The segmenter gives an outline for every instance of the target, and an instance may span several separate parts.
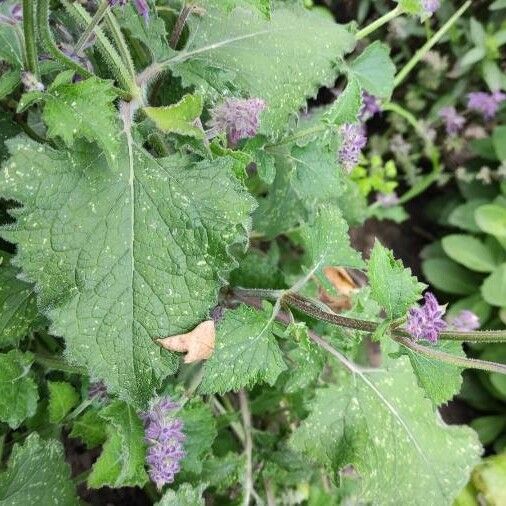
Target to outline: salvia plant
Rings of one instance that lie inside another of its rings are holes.
[[[202,504],[407,504],[451,505],[470,479],[478,481],[492,461],[479,462],[484,451],[477,433],[466,425],[446,425],[437,409],[461,391],[463,370],[470,369],[504,386],[505,357],[480,351],[506,341],[501,323],[481,331],[494,308],[505,308],[505,196],[497,193],[492,201],[457,195],[448,223],[460,229],[425,250],[424,273],[439,291],[474,297],[449,308],[377,239],[365,257],[350,244],[349,229],[369,216],[405,220],[404,205],[441,177],[441,151],[431,129],[391,96],[410,74],[434,57],[433,48],[464,23],[469,0],[446,10],[439,0],[387,1],[370,23],[337,24],[327,9],[297,0],[105,0],[95,1],[5,0],[0,3],[0,190],[2,215],[0,266],[0,504],[14,505],[104,504],[115,488],[117,504],[197,505]],[[439,105],[433,121],[451,140],[459,137],[471,116],[492,124],[506,97],[495,83],[490,89],[470,87],[465,97]],[[498,67],[503,31],[471,20],[475,47],[466,48],[466,66],[481,63],[489,85]],[[378,33],[403,21],[427,32],[425,44],[393,56]],[[368,151],[369,125],[380,115],[403,127],[392,138],[391,155]],[[476,156],[493,153],[495,173],[505,158],[504,127],[496,126],[491,141],[476,142]],[[419,141],[430,173],[421,175],[405,146],[411,134]],[[324,88],[333,99],[310,102]],[[72,456],[80,452],[88,457],[77,464]],[[412,188],[397,183],[400,172]]]

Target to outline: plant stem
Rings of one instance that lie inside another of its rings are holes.
[[[102,2],[99,6],[97,10],[77,42],[74,49],[75,53],[79,55],[92,34],[97,26],[101,21],[106,13],[109,9],[109,4],[107,0],[102,0]]]
[[[27,68],[35,77],[38,81],[40,77],[38,66],[38,58],[36,42],[35,29],[34,0],[23,0],[23,24],[25,47]]]
[[[243,428],[237,421],[230,421],[230,426],[232,430],[236,435],[240,442],[244,445],[245,443],[245,436]],[[226,409],[215,396],[211,396],[211,401],[216,411],[222,416],[226,417],[230,415]]]
[[[506,374],[506,365],[493,362],[461,357],[432,348],[418,344],[410,339],[399,335],[392,336],[393,340],[405,347],[425,357],[438,360],[455,366],[461,368],[470,368],[503,374]]]
[[[399,86],[409,73],[433,46],[437,44],[439,41],[468,8],[472,4],[471,0],[467,0],[433,36],[418,50],[400,71],[399,71],[394,80],[394,87]]]
[[[73,374],[87,375],[87,371],[85,368],[77,366],[73,366],[61,359],[56,357],[50,357],[39,355],[35,355],[35,362],[49,369],[56,370]]]
[[[357,32],[355,36],[357,40],[359,40],[367,36],[402,13],[402,9],[399,3],[395,8],[371,23],[362,29]]]
[[[194,8],[194,6],[185,4],[181,10],[172,31],[171,36],[169,41],[169,45],[172,49],[176,49],[178,43],[187,20]]]
[[[243,502],[244,506],[249,506],[253,488],[253,476],[252,455],[253,445],[251,433],[252,427],[251,413],[249,409],[247,394],[245,390],[241,389],[238,394],[239,396],[240,409],[242,417],[245,437],[244,444],[246,459],[244,482],[244,498]]]

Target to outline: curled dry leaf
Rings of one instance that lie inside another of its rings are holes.
[[[213,320],[208,320],[201,323],[191,331],[187,333],[159,339],[157,341],[162,347],[168,350],[178,352],[186,352],[184,359],[185,364],[207,359],[214,353],[215,339],[215,324]]]
[[[324,273],[326,277],[332,284],[335,288],[337,292],[347,296],[351,295],[356,289],[357,291],[357,286],[354,281],[345,269],[340,267],[329,266],[324,269]]]

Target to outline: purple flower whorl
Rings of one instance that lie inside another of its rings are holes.
[[[147,21],[149,17],[149,5],[147,0],[134,0],[135,7],[139,15],[140,15]],[[117,5],[121,6],[125,6],[128,0],[108,0],[109,6],[112,7]]]
[[[485,120],[490,120],[494,118],[500,105],[506,98],[506,94],[498,91],[490,93],[482,92],[472,92],[467,95],[468,101],[468,109],[481,113]]]
[[[381,107],[376,97],[372,95],[365,91],[362,91],[362,107],[360,113],[360,121],[366,121],[371,118],[376,114],[381,112]]]
[[[367,142],[367,138],[365,132],[365,127],[361,124],[345,124],[339,129],[342,137],[341,145],[338,156],[339,160],[344,170],[349,173],[351,172],[358,162],[361,151],[365,146]]]
[[[151,479],[156,485],[159,490],[165,485],[173,482],[176,474],[180,471],[180,463],[185,455],[183,444],[185,437],[183,430],[183,421],[175,416],[177,410],[180,406],[168,397],[161,397],[154,402],[148,412],[142,414],[145,426],[145,439],[148,445],[146,461],[149,467],[149,474]]]
[[[440,0],[422,0],[421,3],[422,7],[426,14],[431,15],[439,9],[440,5]]]
[[[448,106],[441,109],[438,113],[439,117],[443,120],[447,134],[452,136],[458,134],[462,129],[465,123],[465,119],[462,115],[458,114],[455,108],[456,107]]]
[[[444,306],[440,306],[435,296],[431,292],[426,292],[424,299],[424,304],[418,308],[410,308],[406,325],[406,329],[413,337],[416,340],[424,339],[433,343],[437,342],[440,332],[446,328],[447,324],[442,318],[444,314],[445,310]]]
[[[480,321],[478,316],[473,312],[469,310],[462,310],[454,317],[448,320],[449,326],[454,329],[458,331],[467,332],[475,330],[480,327]]]

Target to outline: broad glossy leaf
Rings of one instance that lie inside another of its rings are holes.
[[[25,419],[34,415],[37,407],[37,401],[39,397],[37,386],[29,373],[31,365],[33,361],[33,356],[30,352],[24,353],[16,349],[4,354],[0,354],[0,421],[7,423],[13,429],[18,428]]]
[[[100,456],[93,466],[87,481],[89,488],[99,488],[103,486],[117,487],[130,486],[142,486],[149,480],[145,468],[146,446],[144,440],[144,430],[142,422],[134,409],[123,401],[115,401],[102,410],[100,415],[107,423],[107,438]]]
[[[70,469],[64,459],[63,445],[54,439],[44,440],[36,433],[31,433],[22,444],[18,443],[15,444],[7,465],[7,469],[0,474],[0,504],[12,506],[40,506],[45,505],[78,506],[79,502],[76,495],[75,486],[70,477]]]
[[[404,316],[409,308],[420,298],[425,285],[419,283],[416,277],[412,276],[411,270],[403,266],[402,261],[395,259],[393,252],[383,247],[379,241],[376,241],[368,263],[368,272],[371,289],[371,295],[385,310],[390,319],[395,319]]]
[[[460,295],[466,295],[475,294],[478,288],[481,284],[482,277],[475,273],[471,272],[448,258],[431,258],[426,260],[422,264],[422,270],[428,282],[436,288],[448,293]]]
[[[487,204],[476,209],[475,216],[476,221],[481,230],[498,237],[506,237],[506,208],[496,204]]]
[[[269,21],[260,13],[244,8],[236,8],[227,16],[218,6],[222,0],[205,0],[199,3],[205,10],[205,15],[192,17],[189,23],[190,31],[189,42],[183,51],[168,60],[171,70],[182,78],[185,85],[193,85],[199,90],[219,101],[226,94],[263,98],[268,106],[261,116],[261,134],[278,135],[286,129],[287,122],[305,103],[307,98],[314,96],[321,86],[332,85],[339,72],[342,57],[355,46],[354,37],[342,26],[294,3],[276,4]]]
[[[249,386],[261,381],[273,385],[280,373],[287,368],[280,349],[272,332],[274,323],[270,317],[271,310],[267,309],[260,311],[241,305],[238,309],[227,311],[217,330],[216,345],[214,355],[204,364],[204,374],[200,389],[202,393],[223,393]]]
[[[89,368],[91,376],[105,380],[109,390],[141,405],[151,398],[154,390],[176,367],[176,357],[153,342],[155,338],[187,332],[206,318],[225,276],[237,264],[229,249],[244,239],[253,202],[231,174],[231,161],[227,158],[195,163],[180,155],[156,160],[135,143],[129,147],[124,142],[114,170],[109,167],[102,152],[77,143],[72,153],[54,150],[22,137],[11,142],[12,157],[6,164],[0,179],[0,190],[3,196],[21,202],[25,207],[13,211],[18,221],[2,231],[3,237],[18,244],[17,265],[21,266],[28,278],[37,283],[40,304],[53,322],[53,333],[66,338],[68,358]]]
[[[495,269],[485,280],[481,288],[481,292],[485,301],[493,306],[506,307],[506,264],[503,264]]]
[[[458,263],[474,271],[481,272],[490,272],[494,270],[496,266],[493,251],[485,244],[475,237],[470,235],[456,234],[447,236],[442,239],[442,247],[447,255]]]
[[[361,490],[360,499],[380,504],[390,504],[394,496],[396,504],[412,504],[414,498],[422,498],[428,504],[451,504],[454,498],[465,484],[473,467],[479,460],[481,449],[475,433],[467,427],[446,426],[430,402],[423,397],[409,364],[402,358],[395,362],[389,370],[370,374],[359,373],[345,381],[319,390],[310,408],[310,414],[292,436],[291,441],[292,446],[305,454],[312,460],[331,468],[336,472],[351,464],[358,474],[358,485]]]
[[[477,209],[488,202],[483,199],[474,199],[458,206],[452,211],[448,218],[448,222],[452,225],[464,230],[472,232],[479,232],[481,231],[476,222],[474,214]]]

